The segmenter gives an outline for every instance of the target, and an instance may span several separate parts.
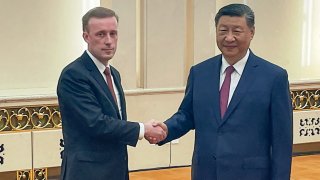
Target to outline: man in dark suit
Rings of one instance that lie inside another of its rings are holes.
[[[117,47],[118,31],[118,17],[115,12],[109,9],[101,7],[97,7],[87,12],[82,18],[83,28],[83,37],[88,45],[88,49],[77,59],[65,67],[62,72],[58,84],[57,91],[62,120],[62,127],[64,142],[64,150],[61,171],[61,179],[66,180],[125,180],[129,179],[128,172],[128,164],[127,145],[136,146],[138,139],[145,137],[149,139],[158,140],[165,138],[166,134],[160,127],[153,127],[151,122],[144,123],[132,122],[127,121],[125,97],[121,84],[120,74],[115,68],[109,65],[109,60],[114,56]]]
[[[222,53],[191,68],[184,98],[177,112],[169,119],[163,123],[158,124],[167,131],[168,135],[166,139],[158,144],[162,145],[184,135],[190,130],[195,129],[195,141],[192,162],[192,180],[289,180],[291,168],[292,140],[292,109],[287,72],[283,69],[255,55],[249,48],[250,44],[255,32],[253,11],[247,6],[242,4],[230,4],[220,9],[215,18],[217,44]]]

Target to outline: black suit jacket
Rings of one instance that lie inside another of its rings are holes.
[[[123,180],[128,179],[128,166],[127,145],[135,146],[138,140],[139,132],[139,124],[135,122],[130,122],[126,121],[126,111],[125,98],[121,83],[120,74],[115,68],[111,67],[111,71],[116,86],[119,92],[122,112],[122,118],[105,81],[98,69],[85,51],[82,56],[77,59],[64,68],[59,79],[57,90],[59,105],[62,118],[62,128],[65,148],[64,149],[61,171],[61,179],[68,180],[87,180],[91,179],[98,180]]]

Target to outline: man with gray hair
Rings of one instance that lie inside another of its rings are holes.
[[[216,33],[216,43],[222,54],[213,57],[191,68],[184,98],[178,110],[173,116],[163,123],[158,123],[168,134],[167,138],[158,144],[162,145],[184,135],[190,130],[195,130],[195,141],[192,162],[192,180],[290,180],[292,152],[292,109],[287,72],[282,68],[257,56],[249,49],[250,43],[254,36],[255,31],[254,20],[254,14],[249,6],[242,4],[231,4],[221,8],[215,17]]]

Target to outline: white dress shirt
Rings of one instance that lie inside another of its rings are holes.
[[[246,54],[243,58],[233,65],[234,69],[235,69],[231,75],[231,79],[229,95],[228,104],[229,105],[235,90],[238,84],[244,69],[250,53],[249,48]],[[229,66],[230,66],[222,54],[222,63],[220,71],[220,88],[218,89],[221,89],[221,87],[225,78],[226,73],[225,72],[226,68]]]

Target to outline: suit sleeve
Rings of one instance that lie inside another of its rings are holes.
[[[161,145],[171,141],[180,137],[186,134],[189,130],[194,129],[193,102],[193,68],[192,68],[189,75],[184,97],[182,102],[177,112],[170,118],[164,122],[167,125],[168,129],[168,133],[167,138],[163,141],[158,144]]]
[[[288,76],[286,71],[282,71],[277,77],[273,85],[272,92],[271,116],[272,120],[272,150],[271,154],[272,160],[272,180],[290,180],[291,165],[292,155],[293,133],[293,118],[293,113],[291,100],[288,80]]]
[[[93,85],[86,75],[78,70],[68,69],[63,72],[60,78],[57,91],[60,109],[62,114],[62,120],[67,122],[62,122],[69,128],[78,128],[78,131],[85,133],[94,138],[102,138],[109,141],[114,141],[133,146],[135,146],[138,140],[139,132],[139,124],[135,122],[129,122],[124,120],[120,120],[115,118],[109,114],[104,113],[102,109],[103,105],[108,105],[107,103],[102,105],[98,100],[96,95],[93,89]],[[109,109],[114,107],[110,105]]]

